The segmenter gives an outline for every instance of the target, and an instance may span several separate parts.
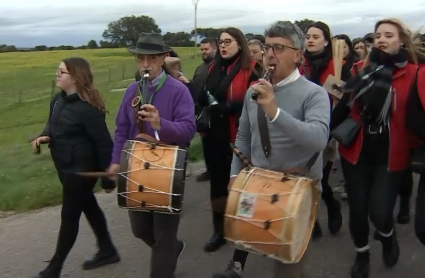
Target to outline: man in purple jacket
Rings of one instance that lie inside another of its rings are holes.
[[[149,71],[148,92],[146,96],[141,95],[142,108],[138,113],[138,118],[143,124],[145,133],[167,144],[188,147],[196,132],[196,128],[194,116],[194,104],[190,92],[183,83],[165,74],[162,67],[164,63],[166,51],[164,47],[162,35],[153,33],[141,33],[136,46],[127,50],[135,55],[140,72]],[[177,239],[177,234],[180,218],[179,214],[164,214],[152,212],[129,211],[131,225],[134,236],[143,240],[148,246],[152,248],[150,278],[174,278],[178,258],[185,248],[185,243]],[[126,91],[117,115],[114,145],[112,160],[109,170],[110,175],[117,175],[120,170],[120,158],[124,143],[128,140],[134,139],[140,132],[132,103],[133,99],[137,96],[139,83],[130,84]]]

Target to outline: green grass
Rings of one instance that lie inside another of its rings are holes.
[[[83,57],[89,61],[95,78],[95,84],[105,98],[108,111],[107,120],[108,126],[112,133],[115,127],[114,122],[124,91],[110,92],[111,89],[126,88],[134,79],[136,65],[131,55],[124,49],[101,49],[97,50],[82,50],[14,53],[0,53],[0,190],[0,211],[25,211],[60,204],[62,195],[62,189],[48,151],[46,147],[42,149],[42,155],[34,156],[28,141],[38,135],[46,123],[51,95],[58,90],[51,84],[55,78],[55,72],[61,60],[68,57]],[[195,69],[201,62],[200,58],[191,58],[194,49],[188,48],[175,48],[182,60],[183,69],[188,78],[192,77]],[[202,159],[201,142],[196,136],[189,151],[189,157],[192,162]]]

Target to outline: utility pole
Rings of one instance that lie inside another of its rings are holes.
[[[194,57],[196,57],[197,51],[197,7],[199,0],[192,0],[192,4],[194,5],[194,10],[195,14],[194,19]]]

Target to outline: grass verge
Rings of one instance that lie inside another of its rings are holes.
[[[0,211],[13,211],[22,212],[60,204],[62,197],[62,189],[47,148],[43,148],[41,156],[34,156],[27,140],[38,135],[46,124],[52,90],[52,81],[54,77],[54,72],[62,58],[74,56],[79,56],[87,59],[90,63],[94,73],[96,86],[104,95],[109,113],[107,117],[107,123],[112,133],[115,126],[114,121],[118,108],[125,91],[110,91],[126,87],[134,78],[135,63],[124,49],[116,49],[108,50],[87,50],[17,53],[0,54],[0,96],[2,100],[0,106]],[[191,78],[197,65],[201,63],[200,59],[190,58],[191,49],[176,48],[181,57],[184,70],[187,76]],[[202,148],[199,136],[195,137],[189,150],[189,161],[194,162],[202,159]]]

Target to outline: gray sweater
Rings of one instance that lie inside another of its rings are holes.
[[[267,160],[262,149],[257,117],[257,104],[251,100],[252,88],[247,92],[235,145],[248,159],[250,157],[254,166],[269,170],[282,171],[296,167],[305,169],[308,161],[316,152],[321,152],[325,149],[328,141],[330,117],[330,103],[328,93],[321,87],[301,76],[291,83],[275,88],[275,98],[280,111],[277,117],[273,122],[267,121],[270,136],[271,148],[270,156]],[[308,174],[307,175],[316,179],[321,179],[323,166],[322,152]],[[231,170],[231,176],[237,175],[244,167],[242,161],[234,154]]]

